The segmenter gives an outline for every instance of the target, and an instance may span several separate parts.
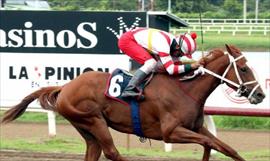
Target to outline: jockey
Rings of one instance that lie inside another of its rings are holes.
[[[137,62],[142,65],[134,74],[134,75],[123,92],[121,97],[132,97],[139,96],[140,94],[137,89],[137,86],[145,79],[147,75],[155,69],[161,64],[166,70],[169,75],[174,75],[190,71],[190,70],[198,68],[201,64],[203,65],[202,61],[195,62],[188,64],[181,64],[180,57],[185,56],[192,59],[191,55],[196,49],[196,34],[186,34],[176,37],[170,33],[155,29],[151,28],[136,28],[136,29],[126,32],[121,36],[118,42],[118,46],[121,51],[133,59]]]

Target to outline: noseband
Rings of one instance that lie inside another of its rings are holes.
[[[197,73],[202,73],[202,74],[206,72],[207,73],[211,75],[220,79],[221,81],[221,83],[226,82],[231,85],[235,86],[237,89],[237,97],[240,97],[244,95],[244,93],[248,92],[246,85],[251,85],[249,84],[257,83],[257,85],[253,87],[253,88],[249,94],[247,98],[250,99],[253,94],[259,86],[259,84],[257,81],[257,80],[247,82],[243,82],[239,74],[239,71],[238,71],[236,62],[244,57],[244,55],[238,56],[240,57],[235,58],[228,54],[227,54],[229,58],[230,62],[222,76],[219,75],[201,66],[198,70]],[[238,80],[238,84],[224,77],[227,75],[227,74],[229,70],[233,65],[234,71],[235,69],[236,76]],[[199,71],[201,72],[198,72]]]

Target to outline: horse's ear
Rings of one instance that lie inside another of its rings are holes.
[[[232,54],[233,52],[231,50],[229,45],[227,44],[225,44],[226,48],[226,49],[228,52],[228,53]]]

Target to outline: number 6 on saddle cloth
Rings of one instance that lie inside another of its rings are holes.
[[[141,129],[140,117],[139,112],[139,105],[137,101],[137,98],[127,97],[124,98],[120,96],[128,84],[133,75],[130,73],[124,70],[120,69],[115,69],[112,73],[110,77],[107,81],[107,86],[105,92],[105,96],[131,107],[131,113],[133,126],[134,132],[137,135],[141,137],[144,137],[143,133]],[[142,94],[142,92],[144,88],[152,77],[150,76],[144,80],[138,88],[140,89],[138,89]]]

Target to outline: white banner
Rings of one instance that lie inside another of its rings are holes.
[[[18,103],[23,98],[27,95],[41,87],[60,85],[62,85],[68,82],[84,72],[93,70],[96,71],[111,72],[117,68],[121,68],[129,71],[130,66],[129,57],[125,55],[95,54],[43,54],[25,53],[21,54],[13,53],[1,53],[0,56],[0,106],[4,107],[14,105]]]

